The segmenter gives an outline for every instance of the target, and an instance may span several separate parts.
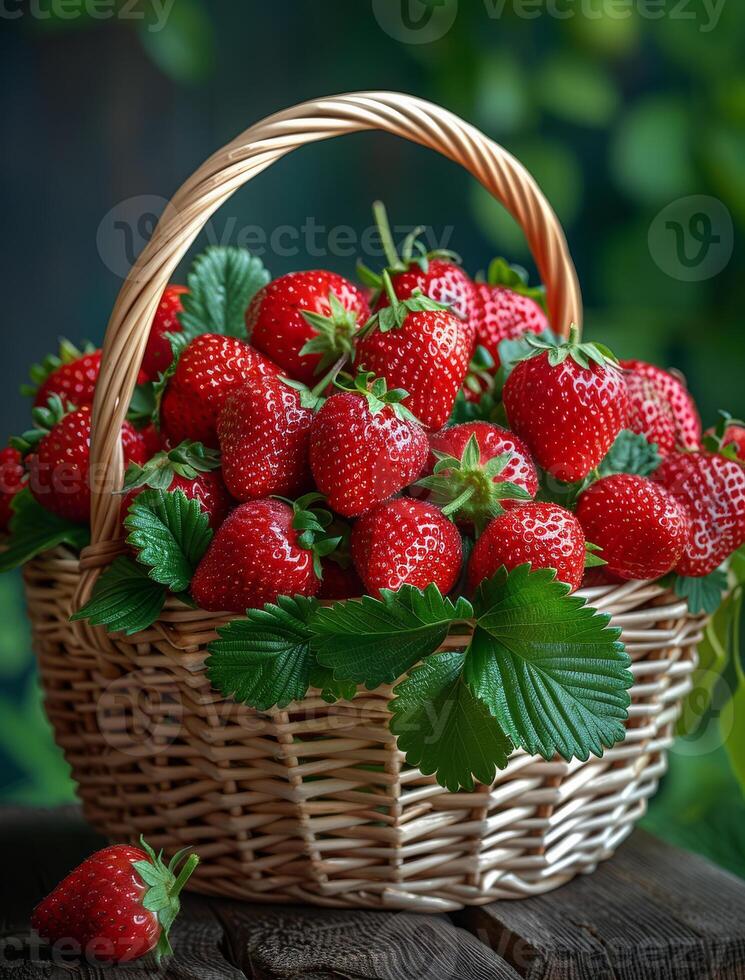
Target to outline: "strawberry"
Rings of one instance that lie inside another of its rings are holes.
[[[372,376],[362,374],[357,377],[353,389],[333,394],[322,406],[311,424],[309,456],[312,472],[318,489],[325,494],[332,509],[345,517],[354,517],[362,514],[416,480],[424,466],[428,450],[427,436],[400,401],[407,396],[404,390],[388,391],[382,379],[372,380]]]
[[[47,408],[35,408],[32,413],[35,426],[12,444],[27,456],[30,491],[40,504],[48,510],[72,522],[84,524],[90,521],[90,505],[89,452],[91,428],[91,406],[87,405],[80,408],[67,411],[57,396],[52,396]],[[144,440],[131,424],[125,420],[120,431],[125,462],[144,464],[146,457]]]
[[[23,488],[27,479],[21,452],[12,445],[0,450],[0,533],[7,530],[12,513],[12,502],[15,497]]]
[[[316,375],[343,355],[352,356],[352,337],[369,316],[368,300],[355,285],[338,274],[324,270],[312,270],[287,274],[263,286],[253,298],[246,313],[246,327],[252,344],[270,358],[292,377],[310,385]]]
[[[279,368],[247,343],[236,338],[219,334],[200,334],[182,352],[175,366],[170,369],[160,407],[161,430],[172,445],[193,439],[215,449],[218,444],[216,428],[219,412],[230,391],[257,377],[277,375]]]
[[[736,458],[741,462],[745,463],[745,427],[738,425],[731,425],[726,428],[722,438],[722,446],[725,450],[729,448]]]
[[[408,408],[428,429],[440,429],[450,417],[456,396],[468,370],[470,347],[456,317],[425,297],[416,295],[399,303],[387,273],[383,274],[391,306],[380,310],[366,325],[358,341],[355,364],[358,370],[370,371],[386,380],[389,386],[406,390],[409,394]]]
[[[43,407],[47,405],[50,398],[55,395],[64,403],[79,407],[92,404],[100,367],[102,352],[91,345],[84,345],[82,350],[63,338],[60,342],[58,354],[49,355],[39,364],[32,365],[29,372],[31,384],[22,386],[22,393],[33,396],[35,407]]]
[[[525,442],[540,466],[556,479],[570,483],[581,480],[598,465],[610,448],[627,419],[628,397],[625,381],[614,357],[605,347],[589,343],[579,343],[577,327],[572,327],[569,340],[555,347],[533,340],[537,351],[517,364],[504,385],[503,400],[510,426]]]
[[[165,289],[154,316],[141,367],[145,380],[154,381],[167,370],[173,359],[173,351],[167,335],[182,332],[182,327],[179,320],[179,313],[183,310],[182,297],[188,290],[184,285],[170,284]]]
[[[430,453],[427,465],[428,476],[416,485],[431,492],[433,502],[440,506],[447,517],[457,513],[465,524],[473,524],[479,532],[489,521],[519,501],[532,499],[538,490],[538,475],[526,447],[518,437],[497,425],[481,421],[447,427],[429,437]]]
[[[217,431],[223,459],[223,476],[232,496],[242,501],[273,495],[294,497],[307,489],[311,481],[308,453],[313,411],[303,406],[300,393],[277,377],[262,377],[233,390],[224,402],[218,418]]]
[[[261,607],[283,595],[316,595],[321,585],[321,558],[333,551],[340,538],[327,538],[325,531],[332,519],[328,512],[310,508],[321,498],[321,494],[308,494],[293,504],[275,499],[261,499],[240,504],[227,518],[216,533],[192,580],[191,593],[196,602],[205,610],[242,613],[248,608]]]
[[[600,479],[583,492],[579,500],[576,515],[588,540],[598,547],[600,556],[606,563],[605,570],[621,579],[656,579],[666,574],[674,568],[683,554],[691,531],[691,523],[687,510],[662,486],[643,476],[619,474]]]
[[[475,288],[473,282],[460,266],[458,256],[444,249],[428,253],[418,239],[423,229],[418,228],[405,239],[400,257],[395,247],[384,205],[380,202],[374,202],[373,211],[388,265],[386,270],[391,280],[394,293],[401,300],[409,299],[416,295],[423,295],[446,307],[457,317],[460,328],[466,337],[469,355],[474,346],[475,332],[473,317],[475,302]],[[377,295],[375,306],[376,312],[391,304],[389,293],[384,287],[384,278],[363,266],[358,266],[359,270],[367,284],[375,288]]]
[[[500,366],[499,345],[503,340],[514,340],[528,333],[540,335],[549,329],[547,317],[539,301],[543,295],[543,288],[528,288],[525,272],[511,266],[503,259],[494,259],[490,265],[486,282],[476,282],[473,320],[475,328],[475,343],[486,349],[493,360],[495,369]]]
[[[179,894],[198,864],[198,857],[194,853],[184,859],[188,848],[178,852],[168,864],[141,838],[141,848],[120,844],[107,847],[93,854],[67,875],[33,911],[30,924],[48,944],[76,942],[87,959],[102,963],[118,963],[132,961],[154,950],[157,960],[172,953],[168,933],[180,909]]]
[[[676,427],[675,418],[669,402],[661,397],[657,388],[652,380],[640,373],[631,371],[624,374],[628,393],[628,415],[625,427],[644,437],[651,443],[656,444],[661,455],[666,455],[675,448],[676,436]]]
[[[720,453],[728,458],[745,463],[745,422],[738,419],[733,419],[728,412],[720,411],[720,418],[716,427],[710,428],[704,433],[703,442],[703,448],[713,453]]]
[[[583,577],[586,553],[585,535],[579,522],[573,514],[560,506],[552,503],[528,503],[493,519],[476,542],[469,560],[467,572],[468,587],[473,592],[481,581],[494,575],[502,565],[511,570],[524,563],[530,563],[534,569],[549,568],[556,570],[558,580],[569,585],[572,591],[580,587]]]
[[[324,558],[322,562],[322,582],[317,597],[323,600],[341,600],[351,598],[356,598],[362,595],[364,591],[364,586],[355,569],[350,565],[346,568],[331,558]]]
[[[628,372],[640,375],[651,381],[659,397],[669,405],[673,416],[675,428],[675,444],[678,449],[696,450],[700,448],[702,432],[701,421],[695,403],[682,381],[672,374],[651,364],[636,360],[626,360],[621,362],[622,367]]]
[[[157,453],[166,448],[160,432],[154,423],[148,423],[144,428],[138,429],[144,441],[146,450],[146,458],[149,459]]]
[[[233,503],[219,472],[220,460],[218,453],[196,442],[185,442],[171,450],[159,452],[141,466],[134,463],[127,468],[123,487],[124,495],[121,508],[123,521],[131,504],[144,489],[149,488],[174,491],[182,490],[187,498],[198,500],[203,511],[208,514],[211,527],[216,529],[226,517]]]
[[[683,555],[675,569],[681,576],[702,577],[712,572],[733,552],[745,542],[745,469],[737,462],[719,455],[696,452],[675,452],[668,456],[651,477],[668,490],[688,511],[691,521],[691,533]]]
[[[378,596],[381,589],[397,590],[405,583],[423,590],[433,582],[444,596],[450,591],[458,579],[462,563],[462,542],[457,530],[438,508],[422,501],[401,497],[378,506],[360,519],[352,529],[351,546],[353,560],[369,595]]]

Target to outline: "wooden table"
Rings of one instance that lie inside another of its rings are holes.
[[[640,832],[594,874],[583,877],[546,896],[513,902],[501,902],[448,916],[424,916],[400,912],[336,911],[305,907],[259,906],[187,895],[172,934],[175,956],[159,970],[150,959],[116,969],[97,968],[71,960],[55,961],[28,934],[30,909],[67,871],[103,843],[84,823],[75,807],[52,811],[0,809],[0,978],[11,980],[59,980],[77,976],[98,980],[115,976],[135,980],[157,976],[174,980],[204,980],[362,978],[389,980],[642,980],[726,980],[745,977],[745,884],[697,857],[669,847]]]

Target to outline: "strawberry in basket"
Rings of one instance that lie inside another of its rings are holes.
[[[474,305],[475,343],[487,351],[493,361],[493,371],[500,367],[499,344],[505,340],[515,340],[529,333],[539,335],[549,330],[548,320],[542,305],[545,290],[541,287],[529,287],[525,271],[511,265],[501,258],[496,258],[490,263],[485,281],[475,281],[476,299]]]

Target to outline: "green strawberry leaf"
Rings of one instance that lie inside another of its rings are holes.
[[[461,651],[449,651],[429,657],[412,671],[394,690],[395,699],[391,703],[391,731],[398,736],[398,747],[406,753],[406,762],[419,768],[424,775],[435,774],[438,782],[452,792],[462,788],[473,791],[474,778],[485,785],[491,784],[498,768],[505,768],[513,745],[485,704],[476,697],[463,679],[464,655]]]
[[[728,587],[728,578],[726,572],[720,568],[703,577],[685,577],[673,573],[671,581],[673,589],[678,596],[687,600],[690,613],[696,615],[702,613],[712,614],[718,609],[722,602]]]
[[[158,619],[166,599],[167,590],[149,577],[147,570],[128,556],[120,556],[97,578],[90,600],[77,612],[70,617],[71,621],[88,620],[93,626],[105,626],[109,632],[123,632],[130,635],[148,628]]]
[[[607,454],[599,465],[599,473],[601,477],[623,473],[647,476],[654,472],[662,462],[662,458],[655,443],[650,443],[645,437],[630,430],[624,429],[619,434]]]
[[[248,304],[257,291],[269,281],[270,277],[261,260],[244,249],[230,246],[211,246],[195,259],[187,278],[188,292],[182,296],[183,310],[178,316],[186,339],[190,340],[203,332],[216,333],[242,338],[246,338],[245,314]]]
[[[318,605],[315,599],[298,596],[292,597],[280,596],[275,604],[268,604],[262,609],[248,609],[246,620],[235,620],[218,629],[219,638],[208,645],[207,673],[213,686],[223,693],[262,711],[275,706],[283,707],[304,697],[311,682],[311,673],[316,663],[311,646],[313,631],[310,624]]]
[[[151,422],[156,408],[155,386],[153,382],[147,382],[136,386],[126,416],[128,420],[138,427],[143,427]]]
[[[329,703],[333,703],[339,700],[352,700],[358,687],[354,681],[336,680],[331,669],[316,664],[311,671],[310,680],[310,686],[320,690],[322,698]]]
[[[611,617],[598,613],[581,598],[569,595],[567,586],[556,581],[553,569],[532,570],[528,564],[509,572],[503,567],[491,578],[481,583],[474,600],[478,623],[466,659],[464,675],[473,693],[483,701],[514,743],[549,760],[557,751],[563,758],[587,759],[590,753],[600,756],[604,749],[623,739],[632,676],[628,669],[630,660],[619,638],[621,630],[607,626]]]
[[[432,583],[424,592],[405,584],[399,591],[381,590],[381,600],[366,596],[361,599],[337,602],[331,607],[319,608],[312,623],[314,632],[313,645],[320,664],[333,670],[334,678],[364,683],[369,690],[397,679],[416,663],[440,647],[454,621],[470,619],[473,611],[470,603],[462,597],[455,603],[444,597]]]
[[[126,542],[138,550],[138,562],[148,566],[150,578],[177,593],[187,589],[199,561],[204,554],[212,538],[208,515],[202,509],[198,501],[188,499],[182,491],[146,490],[137,496],[131,505],[124,522],[129,534]]]
[[[39,554],[64,544],[78,551],[90,543],[90,533],[87,527],[71,523],[43,508],[26,488],[19,492],[14,498],[11,505],[13,513],[9,526],[10,535],[7,548],[0,554],[0,573],[22,565]]]

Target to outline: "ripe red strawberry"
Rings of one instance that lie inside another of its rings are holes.
[[[726,428],[722,438],[722,448],[726,450],[729,446],[738,460],[745,463],[745,428],[739,425],[731,425]]]
[[[573,591],[580,587],[583,577],[586,553],[585,535],[576,517],[569,511],[553,503],[527,503],[492,520],[484,532],[477,540],[469,560],[467,575],[468,586],[471,591],[475,590],[481,581],[494,575],[503,564],[509,571],[529,561],[534,569],[551,568],[556,570],[558,580],[570,586]]]
[[[162,437],[161,433],[153,423],[149,423],[145,427],[138,430],[144,441],[146,450],[148,460],[157,453],[166,448],[166,446]]]
[[[0,451],[0,532],[7,530],[12,513],[12,502],[15,497],[23,488],[26,482],[26,476],[21,453],[18,449],[8,446]]]
[[[527,333],[540,334],[549,329],[548,319],[538,300],[544,290],[527,286],[526,278],[522,272],[510,266],[502,259],[495,259],[490,265],[486,282],[476,282],[473,320],[475,327],[475,343],[488,351],[494,362],[495,369],[500,366],[499,345],[503,340],[514,340]]]
[[[158,452],[143,465],[131,464],[127,469],[123,488],[125,492],[122,502],[121,511],[123,520],[133,500],[144,490],[148,488],[176,491],[181,490],[187,498],[198,500],[203,511],[208,514],[211,527],[216,529],[226,517],[233,504],[219,471],[220,462],[219,453],[195,442],[185,442],[171,450]]]
[[[289,273],[269,283],[257,292],[249,305],[246,315],[247,331],[253,345],[269,357],[292,377],[310,385],[316,375],[342,355],[352,353],[352,337],[369,316],[368,300],[355,285],[338,274],[323,269]]]
[[[704,434],[703,441],[703,448],[712,453],[720,453],[728,458],[735,459],[745,463],[745,422],[732,418],[728,412],[720,411],[720,418],[716,427],[709,428]]]
[[[23,388],[23,392],[32,393],[34,397],[34,406],[43,407],[47,405],[50,398],[55,395],[65,403],[78,407],[92,404],[100,367],[102,353],[100,349],[88,348],[82,352],[67,341],[62,340],[59,355],[50,355],[42,364],[32,366],[30,376],[35,385]]]
[[[699,452],[681,453],[676,452],[667,457],[653,475],[653,479],[667,489],[688,511],[691,521],[691,533],[684,553],[675,570],[682,576],[701,577],[713,571],[733,552],[745,542],[745,469],[737,462],[715,454],[711,455]]]
[[[602,478],[590,486],[580,497],[576,514],[588,540],[599,548],[599,556],[606,562],[606,570],[621,579],[656,579],[672,570],[681,558],[691,531],[691,523],[687,510],[663,487],[642,476],[621,474]]]
[[[187,440],[197,440],[215,449],[218,444],[216,428],[219,412],[230,391],[257,377],[277,375],[278,367],[248,344],[238,339],[218,334],[203,334],[196,337],[181,353],[172,376],[168,381],[160,408],[161,430],[173,446]]]
[[[142,363],[142,371],[146,380],[154,381],[167,370],[173,359],[173,352],[166,334],[180,333],[182,329],[178,314],[183,310],[182,297],[188,291],[186,286],[174,284],[169,284],[164,291],[154,316]]]
[[[141,838],[141,848],[120,844],[107,847],[93,854],[66,876],[32,913],[31,924],[38,934],[50,944],[76,942],[87,959],[102,963],[118,963],[132,961],[154,950],[157,960],[172,953],[168,933],[180,909],[179,894],[198,864],[197,856],[192,854],[185,858],[188,848],[176,853],[167,866]]]
[[[348,518],[362,514],[413,482],[421,472],[427,456],[428,444],[426,434],[400,402],[406,393],[400,390],[388,391],[383,380],[371,381],[369,376],[361,375],[356,379],[354,389],[333,394],[323,405],[313,420],[310,435],[310,464],[317,487],[326,497],[333,510]]]
[[[357,344],[355,366],[385,379],[390,387],[403,389],[409,392],[408,408],[426,428],[440,429],[450,417],[456,396],[468,369],[470,346],[456,317],[425,297],[415,297],[399,302],[393,292],[388,275],[383,273],[391,306],[381,310],[368,324]]]
[[[48,510],[74,523],[88,524],[90,517],[89,448],[91,428],[91,406],[87,405],[67,413],[58,398],[53,395],[47,408],[35,408],[32,414],[36,427],[23,435],[16,446],[29,454],[27,460],[30,490],[39,503]],[[143,439],[130,423],[124,421],[121,432],[122,445],[125,461],[140,464],[145,463],[146,453]]]
[[[295,497],[307,489],[311,482],[308,454],[313,412],[302,405],[300,393],[279,378],[265,376],[233,390],[225,401],[219,415],[217,429],[223,461],[223,478],[232,495],[242,501],[273,495]]]
[[[400,257],[394,243],[384,205],[377,201],[373,206],[373,210],[388,264],[387,271],[392,283],[393,291],[400,301],[421,294],[446,307],[457,317],[460,328],[467,340],[469,355],[474,346],[475,336],[475,326],[473,318],[476,299],[474,283],[458,263],[457,256],[443,249],[428,253],[417,237],[423,229],[417,229],[405,239]],[[361,266],[360,270],[367,282],[377,290],[376,311],[390,305],[390,298],[382,277]]]
[[[623,368],[648,379],[652,382],[660,398],[670,406],[675,424],[675,443],[677,448],[682,449],[695,450],[700,448],[702,432],[701,421],[695,403],[682,381],[672,374],[654,365],[636,360],[626,360],[621,362]]]
[[[550,347],[536,340],[536,353],[518,363],[505,383],[503,399],[510,426],[525,442],[540,466],[556,479],[571,482],[582,480],[603,459],[626,421],[628,412],[628,396],[624,378],[613,356],[606,348],[591,343],[579,344],[577,329],[573,326],[570,339],[557,347]]]
[[[380,505],[362,517],[354,526],[351,539],[352,557],[369,595],[378,596],[381,589],[397,590],[406,583],[422,590],[434,582],[444,596],[450,591],[459,577],[462,563],[462,542],[458,531],[437,507],[424,502],[401,497]]]
[[[355,569],[351,565],[344,567],[330,558],[322,559],[322,582],[317,597],[322,600],[340,600],[360,597],[364,592],[364,586]]]
[[[676,436],[675,418],[669,402],[661,397],[657,388],[652,380],[637,372],[632,371],[625,374],[629,403],[626,428],[644,437],[651,443],[656,444],[661,455],[666,455],[675,448]]]
[[[537,472],[524,443],[512,433],[492,423],[477,421],[444,428],[429,437],[430,452],[426,473],[433,474],[416,484],[430,492],[425,495],[441,506],[446,517],[457,513],[459,520],[482,530],[490,520],[518,502],[533,499],[538,489]]]
[[[312,504],[321,498],[319,494],[310,494],[291,504],[275,499],[261,499],[241,504],[230,514],[216,533],[207,552],[196,569],[191,585],[192,596],[203,609],[238,613],[273,602],[281,595],[316,595],[321,585],[321,558],[329,554],[338,544],[339,538],[326,538],[325,529],[331,521],[331,515],[324,511],[309,511]]]

